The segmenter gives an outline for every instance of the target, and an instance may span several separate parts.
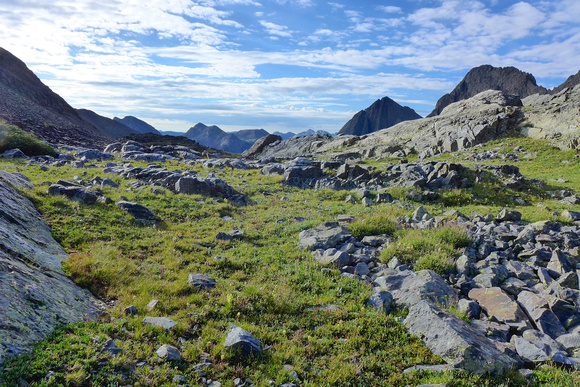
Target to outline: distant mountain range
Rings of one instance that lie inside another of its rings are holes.
[[[155,127],[134,116],[108,118],[86,109],[74,109],[62,98],[41,82],[31,70],[19,59],[0,47],[0,119],[17,126],[48,142],[62,144],[92,147],[102,147],[118,138],[139,134],[162,134]],[[580,72],[569,77],[563,84],[550,90],[537,85],[534,77],[513,67],[498,68],[487,64],[471,69],[451,92],[440,98],[430,116],[438,115],[448,104],[469,98],[483,91],[491,89],[498,90],[523,98],[533,94],[553,94],[580,83]],[[342,127],[338,134],[354,134],[360,136],[384,129],[403,121],[417,119],[421,117],[409,107],[404,107],[387,97],[376,101],[366,109],[358,112]],[[224,131],[217,126],[208,126],[199,122],[185,133],[177,132],[162,132],[167,135],[184,136],[202,145],[232,153],[241,153],[250,148],[256,140],[269,134],[263,129],[247,129],[229,133]],[[309,130],[297,134],[289,132],[273,132],[285,139],[329,132]]]

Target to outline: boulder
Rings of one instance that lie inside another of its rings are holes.
[[[216,286],[216,284],[215,280],[214,280],[208,276],[203,274],[189,274],[188,279],[188,284],[198,289],[207,289],[212,288]]]
[[[229,331],[224,344],[225,347],[230,347],[239,349],[243,355],[257,355],[261,354],[262,350],[261,342],[254,337],[247,331],[237,326],[232,324]]]
[[[96,202],[98,197],[96,193],[77,186],[65,186],[58,184],[54,184],[48,187],[48,194],[52,196],[64,196],[70,200],[77,201],[86,204],[92,204]]]
[[[391,312],[390,311],[394,304],[394,300],[392,295],[386,291],[380,291],[375,293],[368,299],[367,304],[373,307],[378,311],[387,315]]]
[[[346,228],[342,226],[337,222],[327,222],[313,228],[300,232],[298,245],[302,248],[310,250],[323,249],[325,250],[334,246],[351,238],[352,236],[351,232]]]
[[[451,366],[479,374],[486,373],[503,373],[520,364],[519,359],[510,357],[499,351],[493,343],[480,332],[448,311],[440,308],[430,302],[423,300],[411,307],[404,323],[411,334],[420,337],[433,354],[440,356]]]
[[[26,156],[20,149],[16,148],[14,149],[7,150],[1,155],[5,158],[12,159],[21,158],[25,158]]]
[[[163,345],[157,349],[156,354],[160,357],[158,358],[164,359],[168,361],[177,361],[181,360],[181,355],[179,349],[173,346],[166,344]]]
[[[457,296],[455,292],[442,277],[430,270],[422,270],[415,273],[409,270],[399,272],[394,270],[388,269],[382,275],[375,279],[374,283],[383,290],[390,292],[398,305],[405,306],[412,306],[423,300],[427,300],[439,305],[451,305],[457,303]]]
[[[223,198],[227,198],[236,194],[235,190],[222,180],[217,178],[189,177],[180,177],[175,184],[174,189],[176,193],[180,193],[190,195],[196,194],[199,195]]]
[[[146,207],[140,204],[134,202],[124,201],[119,201],[114,204],[124,211],[133,216],[137,219],[146,220],[150,220],[152,221],[158,219],[155,213]]]
[[[172,330],[178,323],[168,318],[164,317],[145,317],[142,322],[143,325],[146,325],[156,327],[160,327],[166,330]]]
[[[266,147],[272,144],[282,141],[282,137],[278,135],[270,134],[266,136],[259,139],[254,143],[250,149],[248,149],[242,153],[242,157],[247,158],[255,157],[262,153]]]
[[[496,319],[509,325],[516,324],[522,324],[522,327],[529,327],[528,319],[517,303],[511,297],[498,287],[494,287],[490,288],[478,288],[472,289],[469,293],[469,298],[470,298],[478,302],[481,307],[488,315],[496,318]]]

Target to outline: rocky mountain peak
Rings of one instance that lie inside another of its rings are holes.
[[[453,90],[451,93],[445,95],[438,100],[435,109],[430,113],[428,117],[439,115],[447,105],[456,102],[470,98],[486,90],[498,90],[511,95],[515,95],[521,98],[534,94],[545,94],[549,91],[543,87],[537,85],[536,81],[533,75],[522,71],[514,67],[496,67],[489,65],[482,65],[471,69]]]
[[[414,110],[408,107],[404,107],[388,97],[385,97],[376,101],[368,108],[359,112],[341,128],[338,134],[343,135],[347,134],[360,136],[384,129],[403,121],[411,120],[421,118]]]

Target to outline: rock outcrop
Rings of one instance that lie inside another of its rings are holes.
[[[53,238],[49,228],[31,202],[2,180],[6,180],[11,184],[16,184],[20,181],[25,181],[22,176],[10,176],[5,171],[0,176],[0,229],[0,315],[0,363],[6,358],[30,351],[34,343],[46,337],[59,325],[78,322],[95,317],[101,310],[101,305],[89,292],[76,286],[62,271],[61,264],[68,256],[62,248]],[[28,187],[30,183],[23,183]]]
[[[339,131],[337,135],[353,135],[360,136],[393,126],[399,122],[421,118],[414,110],[408,107],[404,107],[387,97],[385,97],[374,102],[370,107],[355,114]]]
[[[536,80],[531,74],[523,72],[514,67],[494,67],[490,65],[484,65],[471,69],[451,93],[445,95],[438,100],[435,109],[427,116],[432,117],[441,113],[446,106],[453,103],[470,98],[486,90],[498,90],[508,94],[517,96],[523,98],[533,94],[546,94],[548,91],[544,88],[536,84]]]

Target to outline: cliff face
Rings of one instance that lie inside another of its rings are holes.
[[[452,103],[467,99],[487,90],[496,90],[523,98],[533,94],[545,94],[549,91],[543,87],[537,85],[535,78],[531,74],[523,72],[514,67],[494,67],[490,65],[483,65],[470,70],[459,84],[454,88],[452,92],[441,97],[438,101],[434,110],[427,117],[439,115],[445,107]]]
[[[24,63],[9,52],[0,47],[0,118],[25,130],[34,134],[41,139],[53,143],[98,147],[104,146],[110,139],[80,117],[75,110],[61,97],[40,81],[36,76]]]
[[[367,134],[390,127],[401,122],[421,118],[414,110],[408,107],[404,107],[387,97],[376,101],[368,108],[355,114],[355,116],[344,125],[338,133],[340,135],[355,135],[359,136]]]

